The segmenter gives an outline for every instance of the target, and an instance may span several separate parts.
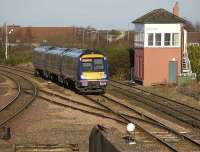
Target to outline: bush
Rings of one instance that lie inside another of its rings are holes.
[[[5,54],[5,50],[2,49],[4,48],[0,48],[0,63],[2,64],[4,62]]]
[[[32,48],[28,47],[24,47],[20,46],[21,47],[9,48],[8,56],[8,60],[6,61],[5,62],[5,57],[4,52],[6,52],[2,49],[0,49],[0,62],[1,64],[4,63],[12,65],[15,65],[25,63],[31,62],[32,56]]]
[[[129,49],[127,44],[110,44],[110,45],[104,48],[103,49],[104,51],[105,49],[105,53],[108,59],[109,69],[110,77],[116,79],[122,80],[126,80],[130,79],[130,63],[129,58],[130,60],[129,53]],[[102,51],[102,47],[101,49]]]
[[[179,91],[180,92],[185,95],[195,98],[196,100],[200,100],[200,84],[199,84],[195,81],[190,81],[190,83],[186,85],[182,86],[178,89]]]
[[[200,46],[190,46],[188,47],[189,57],[190,59],[193,72],[195,72],[197,75],[197,80],[200,81]]]

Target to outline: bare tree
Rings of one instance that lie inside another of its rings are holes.
[[[30,46],[31,44],[33,39],[32,30],[31,32],[31,27],[27,27],[27,29],[25,35],[25,42],[29,44]]]
[[[195,26],[195,31],[200,32],[200,22],[197,22]]]

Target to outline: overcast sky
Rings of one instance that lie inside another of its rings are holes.
[[[154,9],[164,8],[171,11],[176,0],[0,0],[0,26],[5,22],[9,24],[14,24],[26,26],[88,26],[92,26],[98,28],[108,28],[125,29],[132,28],[130,22],[137,18]],[[180,12],[181,17],[183,17],[193,22],[193,23],[200,22],[200,0],[179,0]]]

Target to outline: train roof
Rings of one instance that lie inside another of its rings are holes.
[[[71,49],[70,49],[63,53],[63,55],[74,57],[79,57],[86,54],[102,54],[103,56],[103,53],[101,51],[97,50],[82,49],[73,48]]]
[[[49,54],[61,54],[65,51],[69,49],[65,48],[62,48],[56,47],[51,49],[50,49],[46,52]]]
[[[49,50],[57,48],[58,47],[50,46],[40,46],[42,47],[38,47],[33,50],[39,52],[44,52]]]
[[[43,52],[51,54],[63,54],[64,56],[68,56],[76,58],[77,57],[79,57],[86,54],[101,54],[103,55],[102,51],[96,50],[85,49],[73,48],[63,48],[52,46],[40,46],[42,47],[38,47],[33,50],[39,52],[43,53]]]
[[[63,53],[64,56],[77,57],[81,56],[83,52],[83,49],[79,49],[73,48],[71,49],[70,49]]]

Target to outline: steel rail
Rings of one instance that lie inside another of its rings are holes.
[[[86,96],[85,97],[92,100],[103,107],[106,108],[115,114],[123,119],[129,123],[129,122],[135,123],[137,127],[141,129],[150,135],[155,138],[162,143],[172,150],[174,151],[178,151],[175,147],[166,142],[162,139],[154,135],[144,128],[134,121],[134,122],[131,121],[130,119],[123,115],[115,111],[111,108],[101,103],[96,101],[97,100],[90,98],[92,97]],[[184,138],[182,139],[186,139],[193,144],[194,144],[200,147],[200,143],[199,143],[195,141],[194,141],[186,136],[183,135],[172,129],[168,127],[163,124],[162,125],[158,125],[156,126],[161,127],[175,134],[179,137]],[[157,122],[153,125],[158,124],[159,124],[161,123],[155,120],[153,121]],[[112,101],[118,104],[119,102],[116,101],[112,99]],[[145,117],[149,117],[147,116],[145,115]],[[134,111],[135,113],[135,110]]]
[[[37,86],[25,77],[21,75],[14,73],[4,69],[4,70],[1,69],[1,71],[2,71],[6,72],[7,74],[10,73],[12,75],[17,76],[22,78],[29,83],[32,87],[33,92],[32,94],[32,98],[28,101],[30,102],[26,102],[26,104],[25,104],[20,108],[18,110],[11,114],[11,116],[4,120],[5,121],[0,122],[0,126],[2,126],[7,123],[18,115],[23,111],[36,99],[38,91],[37,88]]]
[[[176,130],[169,127],[154,119],[153,119],[145,114],[141,113],[138,111],[128,106],[113,99],[108,97],[109,96],[101,95],[105,98],[106,98],[111,101],[124,107],[128,109],[134,111],[132,112],[137,112],[144,116],[145,117],[150,119],[151,120],[156,122],[157,123],[161,124],[161,127],[163,127],[176,134],[179,136],[180,136],[188,140],[189,140],[199,146],[200,146],[200,143],[193,140],[187,136],[176,131]]]
[[[47,91],[42,89],[42,91],[40,88],[40,92],[43,92],[49,95],[54,96],[55,96],[69,102],[75,104],[73,103],[89,108],[87,107],[100,111],[105,112],[109,114],[113,113],[112,112],[106,108],[101,108],[93,106],[88,104],[82,103],[76,100],[71,99],[67,97],[61,96],[61,95],[50,92]],[[157,123],[154,122],[156,121],[151,121],[143,119],[143,118],[142,114],[141,117],[135,117],[127,114],[119,113],[125,117],[130,117],[128,118],[136,119],[142,121],[143,121],[154,124],[154,125],[157,124],[155,125],[159,125],[163,126],[161,124]],[[66,104],[62,103],[49,99],[49,100],[50,100],[55,103],[57,103],[61,105],[65,105]],[[43,97],[40,95],[38,96],[44,99],[48,99],[48,98]]]
[[[189,124],[198,128],[200,128],[200,119],[197,118],[190,114],[183,112],[172,107],[170,107],[164,104],[156,102],[156,101],[148,97],[143,95],[143,96],[135,92],[131,91],[127,89],[125,89],[119,86],[113,85],[115,84],[109,84],[112,86],[119,89],[126,91],[127,92],[123,93],[133,97],[134,99],[147,105],[161,112],[163,112],[169,115],[170,116],[174,117],[179,120]],[[177,113],[185,116],[185,117],[179,116],[179,117],[171,112],[172,111],[173,111]],[[156,104],[162,106],[162,109],[157,107],[154,105],[152,104]],[[148,102],[146,102],[143,100],[141,99],[144,99]],[[199,114],[200,116],[200,112],[199,110]],[[136,98],[139,97],[140,99]],[[149,103],[150,101],[151,103],[151,104]],[[185,118],[186,116],[188,118]]]
[[[145,89],[138,88],[134,86],[129,84],[125,84],[125,83],[114,80],[109,80],[110,82],[114,82],[120,84],[131,88],[145,93],[147,94],[151,94],[150,95],[158,97],[165,100],[170,101],[183,106],[187,106],[185,107],[192,109],[190,110],[195,110],[200,112],[200,109],[198,109],[194,107],[192,107],[186,104],[178,102],[178,101],[172,99],[159,95],[155,93],[153,93],[149,91],[143,90]]]
[[[0,108],[0,112],[4,110],[9,106],[16,100],[18,99],[21,94],[21,86],[19,82],[13,78],[5,74],[0,71],[1,74],[7,77],[13,81],[16,85],[17,87],[17,91],[18,89],[16,96],[5,105]]]

